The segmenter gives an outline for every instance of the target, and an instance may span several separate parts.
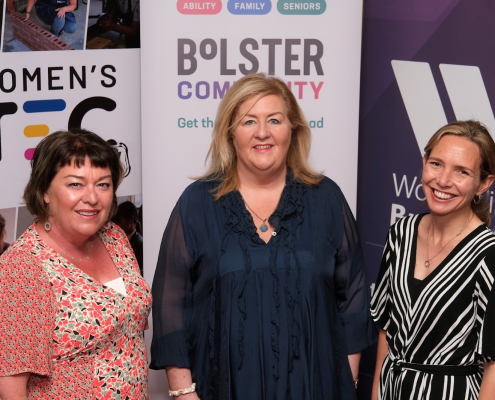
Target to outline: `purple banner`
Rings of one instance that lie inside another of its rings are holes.
[[[378,273],[384,242],[390,225],[403,216],[427,211],[421,181],[423,148],[431,135],[444,124],[460,119],[478,119],[485,123],[493,136],[495,125],[491,104],[495,104],[495,25],[493,19],[495,4],[492,0],[417,0],[409,2],[399,2],[392,0],[364,0],[364,13],[361,89],[357,216],[369,278],[373,283]],[[370,353],[363,356],[361,379],[364,387],[360,391],[360,399],[368,398],[374,366],[374,355]],[[494,188],[486,197],[492,206],[491,213],[495,212],[493,204]]]

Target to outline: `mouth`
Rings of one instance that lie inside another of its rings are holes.
[[[446,193],[433,189],[433,191],[434,195],[440,199],[447,200],[451,199],[451,198],[455,197],[454,195]]]
[[[254,149],[259,150],[265,150],[269,149],[274,146],[269,144],[268,144],[264,144],[262,145],[258,145],[254,146]]]
[[[100,212],[98,211],[76,211],[78,214],[84,216],[88,217],[95,216]]]

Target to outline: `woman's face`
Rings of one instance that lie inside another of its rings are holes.
[[[429,159],[423,158],[423,173],[422,182],[429,208],[433,214],[442,215],[463,213],[471,209],[471,202],[475,195],[480,195],[490,186],[493,181],[492,175],[480,183],[480,164],[481,160],[478,145],[466,138],[452,135],[444,135],[432,150]]]
[[[78,168],[72,163],[61,168],[52,181],[48,190],[44,196],[44,200],[49,206],[49,221],[55,229],[69,241],[85,240],[94,234],[107,222],[113,199],[113,187],[110,169],[94,167],[86,156],[85,163]]]
[[[240,175],[252,175],[256,176],[285,171],[287,155],[291,141],[291,123],[288,119],[285,104],[279,96],[269,95],[260,99],[253,105],[254,97],[247,100],[240,106],[236,117],[237,121],[243,114],[244,116],[233,130],[233,142],[237,156],[237,167]]]

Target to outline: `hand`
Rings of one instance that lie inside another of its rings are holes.
[[[111,31],[113,27],[113,23],[110,18],[101,18],[99,22],[99,26],[108,31]]]
[[[65,18],[65,14],[66,12],[65,7],[64,7],[54,10],[57,11],[57,16],[60,18]]]
[[[24,19],[24,21],[27,21],[29,19],[30,15],[30,14],[26,12]]]
[[[193,393],[190,393],[178,396],[175,396],[174,399],[179,400],[200,400],[196,392],[191,392]]]

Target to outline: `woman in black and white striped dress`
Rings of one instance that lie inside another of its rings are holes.
[[[382,262],[371,305],[372,316],[381,328],[379,339],[372,399],[391,400],[446,400],[495,399],[495,292],[492,288],[495,280],[495,234],[489,229],[490,207],[481,196],[494,181],[495,167],[495,144],[484,126],[474,121],[459,121],[447,125],[436,132],[425,148],[422,184],[431,213],[403,218],[391,227],[385,246]]]

